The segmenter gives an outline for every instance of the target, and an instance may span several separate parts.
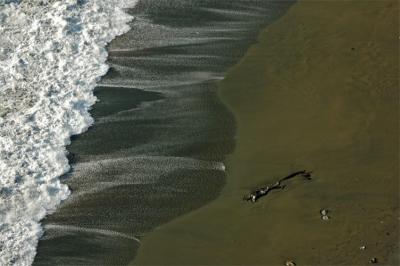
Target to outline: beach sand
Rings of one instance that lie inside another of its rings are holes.
[[[238,127],[236,150],[226,163],[228,175],[227,184],[219,198],[209,205],[162,226],[144,238],[135,265],[284,265],[286,260],[293,260],[298,265],[368,265],[371,257],[377,257],[379,265],[399,265],[399,160],[398,119],[399,93],[398,88],[399,60],[398,1],[303,1],[297,2],[281,19],[261,32],[258,43],[251,48],[243,60],[231,70],[220,86],[220,96],[235,115]],[[254,204],[242,201],[242,196],[256,186],[273,183],[292,172],[303,169],[313,170],[313,181],[292,179],[284,190],[274,191]],[[320,209],[329,209],[330,220],[322,221]]]

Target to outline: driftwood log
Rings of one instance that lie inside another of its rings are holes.
[[[303,170],[291,174],[281,179],[274,184],[272,185],[260,188],[253,191],[243,197],[243,200],[248,201],[255,202],[260,198],[266,195],[271,191],[275,189],[283,189],[285,186],[284,181],[288,180],[297,176],[300,176],[306,178],[307,180],[311,180],[311,172],[304,170]]]

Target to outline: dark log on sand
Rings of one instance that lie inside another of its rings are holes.
[[[275,189],[283,189],[286,185],[281,183],[297,176],[300,176],[306,178],[307,180],[311,180],[311,172],[305,171],[307,170],[303,170],[291,174],[281,179],[274,184],[269,186],[263,187],[253,191],[243,197],[243,200],[254,202],[255,202],[260,198],[266,195],[271,191]]]

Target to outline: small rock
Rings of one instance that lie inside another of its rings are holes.
[[[377,258],[373,257],[375,258],[371,258],[369,262],[373,264],[377,263],[378,262]]]
[[[366,246],[360,246],[360,248],[358,249],[362,250],[366,250]]]
[[[292,261],[286,261],[285,266],[296,266],[296,263]]]
[[[324,216],[326,216],[328,214],[328,210],[324,209],[322,209],[321,211],[320,209],[320,214]]]
[[[323,215],[321,218],[321,219],[326,221],[330,219],[330,217],[326,215]]]

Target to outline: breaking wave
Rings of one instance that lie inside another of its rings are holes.
[[[114,38],[129,30],[128,22],[133,19],[122,10],[134,6],[137,0],[28,0],[24,1],[0,0],[0,265],[31,265],[35,256],[37,243],[42,234],[42,229],[39,223],[46,215],[54,211],[60,203],[70,195],[68,187],[60,182],[59,177],[69,170],[66,147],[70,143],[71,135],[80,134],[94,122],[87,110],[97,101],[92,92],[99,78],[108,71],[106,63],[107,53],[105,47]]]

